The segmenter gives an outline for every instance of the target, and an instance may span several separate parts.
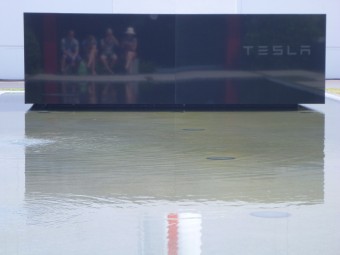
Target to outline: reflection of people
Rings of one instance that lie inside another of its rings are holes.
[[[125,36],[122,41],[122,45],[124,61],[124,66],[125,70],[127,73],[131,73],[132,69],[133,63],[137,55],[136,56],[137,46],[137,41],[136,34],[133,27],[128,27],[125,33]]]
[[[91,104],[95,104],[97,103],[96,92],[96,87],[94,82],[90,82],[88,85],[88,101],[87,103]]]
[[[104,83],[104,88],[103,86],[100,95],[100,103],[103,104],[111,104],[117,102],[117,98],[116,85],[115,87],[113,83],[107,82],[109,83]]]
[[[66,73],[68,70],[69,65],[72,69],[76,68],[77,64],[80,60],[79,51],[79,43],[77,39],[75,38],[75,34],[73,30],[69,30],[67,35],[66,37],[62,39],[61,44],[62,54],[61,65],[61,69],[62,73]]]
[[[113,73],[113,67],[117,60],[117,55],[115,51],[115,49],[119,46],[119,42],[118,41],[114,35],[112,29],[108,28],[106,31],[106,35],[105,36],[101,41],[101,60],[105,68],[109,73]]]
[[[96,74],[96,69],[95,71],[96,65],[97,47],[97,43],[96,39],[93,35],[89,35],[83,42],[82,44],[86,58],[87,61],[86,66],[89,70],[90,69],[92,74]]]

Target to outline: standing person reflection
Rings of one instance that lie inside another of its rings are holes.
[[[82,44],[85,56],[86,62],[86,66],[89,71],[94,75],[96,74],[96,66],[97,48],[97,42],[96,38],[92,35],[88,35],[88,37],[84,40]]]
[[[136,34],[133,27],[128,27],[122,40],[122,45],[121,43],[123,54],[123,61],[124,69],[125,73],[130,74],[135,73],[137,72],[134,64],[137,56],[137,41]],[[139,85],[135,82],[127,82],[125,85],[125,93],[126,97],[125,99],[127,104],[133,104],[137,102],[138,86]]]
[[[75,33],[73,29],[69,30],[66,37],[61,40],[62,59],[61,60],[61,71],[63,74],[71,72],[73,73],[77,70],[77,66],[80,61],[79,50],[79,42],[75,37]]]
[[[124,66],[126,73],[132,73],[133,65],[135,60],[137,56],[137,41],[136,34],[133,27],[128,27],[125,33],[125,36],[122,41],[122,45],[124,61]]]
[[[103,64],[106,71],[112,74],[114,73],[113,69],[115,64],[116,64],[118,58],[116,52],[116,48],[118,48],[119,44],[119,42],[114,35],[112,29],[108,28],[106,31],[105,37],[101,40],[101,54],[100,59]]]

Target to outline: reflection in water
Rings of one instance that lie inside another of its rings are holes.
[[[45,192],[46,187],[43,183],[49,182],[48,191],[54,193],[127,198],[133,201],[146,197],[150,199],[189,200],[211,200],[261,202],[305,202],[310,203],[321,202],[323,198],[323,149],[321,145],[323,137],[323,116],[317,113],[303,114],[296,112],[236,112],[200,113],[114,112],[110,113],[90,112],[52,112],[48,115],[37,112],[29,112],[26,116],[26,136],[31,139],[53,140],[53,143],[26,148],[26,166],[27,192]],[[236,159],[227,161],[206,159],[229,157]],[[202,131],[189,132],[184,128],[202,128]],[[302,179],[305,184],[300,186]],[[32,179],[30,173],[35,173]],[[46,167],[47,162],[51,167]]]
[[[26,93],[26,101],[42,105],[48,104],[67,105],[84,105],[88,104],[109,105],[127,105],[131,104],[138,105],[180,105],[194,106],[203,105],[208,106],[217,105],[222,106],[227,104],[248,105],[296,105],[302,102],[307,103],[322,103],[324,99],[324,91],[317,87],[317,81],[325,79],[315,72],[276,70],[278,71],[261,70],[260,72],[199,69],[188,71],[175,71],[164,73],[143,74],[139,72],[128,74],[102,75],[98,76],[90,75],[58,75],[42,74],[36,75],[26,80],[26,87],[31,88]]]
[[[189,213],[181,213],[179,216],[179,222],[178,237],[179,243],[178,248],[179,254],[201,254],[201,217],[199,214]]]
[[[67,234],[61,238],[65,248],[58,251],[68,253],[73,241],[84,248],[92,233],[102,232],[104,236],[97,240],[104,244],[98,251],[106,254],[112,245],[111,238],[118,254],[217,254],[225,253],[230,248],[243,247],[242,242],[247,235],[255,241],[258,237],[244,225],[255,226],[261,218],[250,216],[258,211],[284,211],[297,206],[318,206],[324,202],[323,183],[323,154],[324,116],[315,112],[307,113],[292,112],[52,112],[48,113],[30,112],[26,113],[26,138],[32,141],[50,141],[26,146],[26,195],[27,223],[34,228],[43,228],[60,239],[57,228]],[[276,223],[268,223],[268,229],[284,231],[276,236],[280,242],[285,239],[286,227],[283,223],[294,218],[288,217]],[[247,249],[264,254],[271,253],[250,244]],[[232,160],[208,160],[214,158],[232,157]],[[235,226],[242,221],[240,227]]]

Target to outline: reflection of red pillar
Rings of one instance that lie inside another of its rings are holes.
[[[227,48],[226,53],[225,64],[226,70],[235,70],[237,66],[236,62],[239,55],[240,44],[241,30],[241,21],[239,16],[229,16],[227,19],[227,31],[226,46]],[[239,100],[237,92],[235,85],[232,80],[227,80],[225,86],[225,102],[231,104],[237,103]]]
[[[178,215],[176,214],[169,214],[168,217],[168,255],[177,255],[178,253]]]
[[[57,28],[56,15],[52,14],[47,14],[43,16],[43,51],[44,73],[47,74],[56,74],[58,70],[57,57]],[[57,93],[57,86],[55,82],[46,82],[45,87],[45,96],[46,94],[45,101],[47,103],[58,103],[59,99],[55,96]]]

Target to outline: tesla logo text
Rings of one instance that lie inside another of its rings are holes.
[[[285,45],[276,45],[270,46],[266,45],[258,46],[245,45],[247,46],[243,46],[244,51],[247,56],[255,55],[260,56],[303,56],[301,55],[310,56],[311,54],[311,46],[309,45],[301,45],[297,46]]]

